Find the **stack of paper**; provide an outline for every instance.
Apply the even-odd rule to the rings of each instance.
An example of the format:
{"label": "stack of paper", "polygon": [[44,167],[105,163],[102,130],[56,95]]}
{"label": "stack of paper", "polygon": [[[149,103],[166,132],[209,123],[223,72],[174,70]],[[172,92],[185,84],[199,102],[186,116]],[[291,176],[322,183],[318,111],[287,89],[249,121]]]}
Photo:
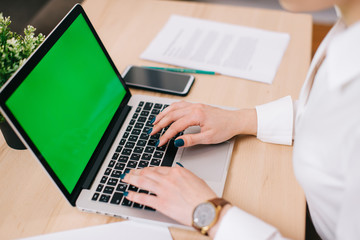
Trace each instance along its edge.
{"label": "stack of paper", "polygon": [[167,228],[163,226],[159,226],[142,223],[131,221],[123,221],[121,222],[113,223],[91,227],[61,232],[37,236],[29,238],[23,240],[61,240],[65,239],[88,240],[120,240],[125,239],[140,240],[147,239],[151,238],[159,240],[172,240],[171,234]]}
{"label": "stack of paper", "polygon": [[234,25],[199,19],[175,15],[173,15],[144,52],[142,53],[141,58],[154,61],[195,69],[210,71],[214,71],[221,74],[253,80],[268,83],[272,83],[283,55],[287,47],[290,37],[288,33],[281,33]]}

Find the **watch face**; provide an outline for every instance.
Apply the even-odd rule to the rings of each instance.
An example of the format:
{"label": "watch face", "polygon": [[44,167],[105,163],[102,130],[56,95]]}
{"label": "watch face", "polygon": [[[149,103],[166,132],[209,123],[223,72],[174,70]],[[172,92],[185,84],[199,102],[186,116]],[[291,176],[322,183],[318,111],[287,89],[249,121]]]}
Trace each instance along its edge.
{"label": "watch face", "polygon": [[195,225],[200,228],[207,226],[208,226],[212,223],[215,218],[216,214],[215,207],[210,203],[206,202],[199,205],[197,207],[194,212],[193,216],[193,220]]}

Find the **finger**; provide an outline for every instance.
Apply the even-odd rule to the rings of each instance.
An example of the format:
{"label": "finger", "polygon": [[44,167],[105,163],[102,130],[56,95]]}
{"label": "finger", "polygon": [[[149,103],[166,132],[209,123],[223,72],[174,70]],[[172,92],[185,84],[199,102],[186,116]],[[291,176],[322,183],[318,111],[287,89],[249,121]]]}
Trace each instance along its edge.
{"label": "finger", "polygon": [[151,133],[149,134],[151,135],[155,134],[160,131],[164,128],[168,126],[174,122],[187,115],[191,113],[191,109],[189,108],[180,108],[182,109],[175,110],[170,112],[159,121],[158,122],[158,123],[154,125]]}
{"label": "finger", "polygon": [[166,143],[177,134],[180,132],[184,131],[187,128],[191,126],[198,125],[199,123],[198,121],[193,118],[189,118],[186,116],[184,116],[173,123],[159,139],[159,143],[158,146],[161,146]]}
{"label": "finger", "polygon": [[183,101],[179,101],[181,102],[175,102],[173,103],[169,106],[164,109],[157,115],[155,120],[153,124],[154,125],[155,125],[165,116],[170,112],[177,109],[186,107],[186,106],[190,105],[190,103]]}
{"label": "finger", "polygon": [[158,183],[160,182],[155,181],[152,179],[142,175],[134,175],[129,173],[129,174],[126,175],[122,181],[131,185],[133,185],[139,188],[147,190],[151,192],[157,192],[158,188]]}
{"label": "finger", "polygon": [[144,193],[138,193],[133,191],[129,191],[127,196],[125,197],[129,200],[138,203],[142,205],[145,205],[155,209],[157,209],[158,205],[157,202],[157,197],[155,196]]}
{"label": "finger", "polygon": [[176,147],[188,147],[200,144],[208,144],[209,142],[207,138],[207,135],[203,133],[198,133],[194,134],[185,134],[175,139],[174,143]]}

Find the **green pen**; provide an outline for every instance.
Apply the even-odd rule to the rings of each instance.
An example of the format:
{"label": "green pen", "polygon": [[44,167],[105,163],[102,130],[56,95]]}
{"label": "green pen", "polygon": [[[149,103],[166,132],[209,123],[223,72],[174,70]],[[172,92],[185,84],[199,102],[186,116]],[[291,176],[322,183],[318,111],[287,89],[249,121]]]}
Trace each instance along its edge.
{"label": "green pen", "polygon": [[197,70],[193,69],[175,68],[171,68],[157,67],[147,66],[143,66],[143,67],[151,69],[161,70],[175,72],[185,73],[200,74],[217,75],[218,75],[218,73],[210,71]]}

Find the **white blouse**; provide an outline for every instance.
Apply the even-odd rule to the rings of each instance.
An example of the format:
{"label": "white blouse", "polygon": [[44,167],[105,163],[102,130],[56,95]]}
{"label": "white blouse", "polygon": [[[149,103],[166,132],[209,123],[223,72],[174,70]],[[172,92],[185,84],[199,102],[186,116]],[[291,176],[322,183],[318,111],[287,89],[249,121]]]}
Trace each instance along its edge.
{"label": "white blouse", "polygon": [[[341,18],[334,26],[322,43],[315,55],[298,101],[293,102],[290,96],[256,107],[258,118],[258,139],[267,142],[291,145],[294,138],[293,164],[296,177],[304,190],[314,225],[321,239],[360,239],[360,21],[347,28]],[[276,228],[236,207],[232,207],[223,218],[216,235],[214,239],[284,239]],[[316,65],[325,54],[325,59],[316,73],[315,80],[312,76]]]}

